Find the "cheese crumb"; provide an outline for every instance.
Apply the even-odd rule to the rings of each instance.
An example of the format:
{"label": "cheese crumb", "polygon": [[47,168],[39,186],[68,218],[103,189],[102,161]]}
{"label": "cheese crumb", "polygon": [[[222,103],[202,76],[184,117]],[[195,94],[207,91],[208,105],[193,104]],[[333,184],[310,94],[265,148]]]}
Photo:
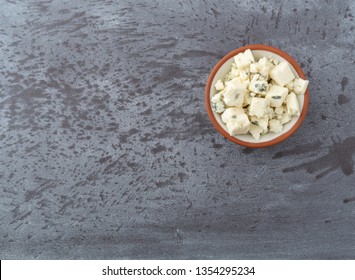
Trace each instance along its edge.
{"label": "cheese crumb", "polygon": [[224,85],[222,81],[220,80],[218,80],[215,85],[216,90],[219,91],[224,89]]}

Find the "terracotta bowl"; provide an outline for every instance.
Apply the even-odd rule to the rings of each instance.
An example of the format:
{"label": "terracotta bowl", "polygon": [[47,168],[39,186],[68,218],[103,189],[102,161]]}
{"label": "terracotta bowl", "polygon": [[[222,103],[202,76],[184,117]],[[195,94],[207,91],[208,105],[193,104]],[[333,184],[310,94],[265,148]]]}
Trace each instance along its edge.
{"label": "terracotta bowl", "polygon": [[284,128],[282,132],[277,134],[273,133],[267,133],[261,137],[258,141],[253,138],[251,134],[239,135],[236,137],[230,136],[224,123],[223,123],[219,114],[212,111],[210,99],[217,92],[214,86],[218,79],[224,79],[225,75],[229,72],[234,61],[233,57],[239,53],[249,49],[251,50],[256,60],[258,60],[264,56],[268,57],[271,56],[280,61],[288,61],[295,76],[303,79],[307,79],[301,68],[293,58],[286,53],[277,48],[265,45],[248,45],[232,51],[222,58],[216,65],[209,76],[206,87],[206,93],[205,100],[207,113],[216,130],[229,140],[235,143],[246,147],[255,148],[261,148],[275,145],[283,141],[292,135],[299,128],[305,117],[307,112],[309,97],[308,88],[304,95],[297,95],[301,111],[300,117],[293,116],[291,121],[283,126]]}

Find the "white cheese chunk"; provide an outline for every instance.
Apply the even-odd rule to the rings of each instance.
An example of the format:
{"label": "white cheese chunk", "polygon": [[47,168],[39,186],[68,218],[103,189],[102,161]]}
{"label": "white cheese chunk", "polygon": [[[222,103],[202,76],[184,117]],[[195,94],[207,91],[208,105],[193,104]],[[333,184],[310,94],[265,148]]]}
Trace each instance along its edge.
{"label": "white cheese chunk", "polygon": [[291,116],[287,113],[284,113],[281,118],[280,120],[281,124],[285,124],[289,122],[291,120]]}
{"label": "white cheese chunk", "polygon": [[250,49],[246,49],[248,50],[244,51],[245,58],[246,56],[247,58],[250,62],[250,63],[255,62],[254,56],[253,55]]}
{"label": "white cheese chunk", "polygon": [[216,90],[219,91],[224,89],[224,85],[222,81],[220,80],[218,80],[215,85]]}
{"label": "white cheese chunk", "polygon": [[268,130],[268,124],[269,120],[268,117],[260,118],[255,117],[251,117],[251,122],[252,124],[260,126],[263,130],[263,133],[266,133]]}
{"label": "white cheese chunk", "polygon": [[271,132],[278,133],[282,132],[283,128],[283,126],[279,120],[273,119],[274,120],[270,120],[269,125],[270,129],[269,131]]}
{"label": "white cheese chunk", "polygon": [[255,140],[259,140],[260,138],[260,134],[263,133],[263,129],[260,126],[251,124],[250,125],[249,131],[254,138]]}
{"label": "white cheese chunk", "polygon": [[267,81],[263,80],[257,80],[253,79],[250,83],[249,88],[249,90],[262,95],[265,95],[268,90],[269,86]]}
{"label": "white cheese chunk", "polygon": [[270,70],[275,66],[268,58],[264,57],[262,58],[257,62],[263,67],[265,67],[269,69]]}
{"label": "white cheese chunk", "polygon": [[230,135],[233,136],[241,134],[245,134],[248,133],[250,126],[250,122],[247,115],[245,114],[239,114],[234,118],[230,119],[226,124],[227,129]]}
{"label": "white cheese chunk", "polygon": [[270,102],[270,106],[273,107],[280,107],[285,100],[287,96],[288,92],[288,90],[287,88],[276,85],[272,85],[266,95],[266,100],[267,98]]}
{"label": "white cheese chunk", "polygon": [[225,91],[223,94],[224,96],[224,101],[226,105],[231,106],[242,107],[243,105],[244,100],[244,96],[246,92],[246,85],[243,83],[237,78],[235,78],[227,84]]}
{"label": "white cheese chunk", "polygon": [[231,107],[233,108],[228,108],[221,114],[221,118],[224,123],[226,123],[231,119],[236,119],[238,115],[243,114],[245,113],[243,109],[244,108]]}
{"label": "white cheese chunk", "polygon": [[297,94],[304,94],[308,86],[309,82],[308,80],[305,80],[301,78],[297,78],[294,80],[293,87],[293,92]]}
{"label": "white cheese chunk", "polygon": [[217,93],[219,94],[214,95],[211,100],[211,106],[213,111],[217,113],[222,113],[225,109],[225,105],[222,98],[222,93]]}
{"label": "white cheese chunk", "polygon": [[236,64],[238,69],[243,69],[247,67],[249,67],[250,64],[255,61],[252,52],[249,50],[251,49],[249,49],[244,52],[245,53],[240,53],[235,56],[234,55],[234,60]]}
{"label": "white cheese chunk", "polygon": [[249,113],[251,116],[255,116],[259,118],[261,118],[268,114],[268,110],[269,102],[267,99],[263,98],[253,97],[250,104]]}
{"label": "white cheese chunk", "polygon": [[270,77],[280,86],[284,86],[295,78],[295,77],[288,63],[289,62],[283,61],[273,68],[270,72]]}
{"label": "white cheese chunk", "polygon": [[300,111],[299,104],[297,97],[292,91],[288,96],[286,100],[287,112],[288,114],[292,116],[295,115],[299,116],[300,115]]}

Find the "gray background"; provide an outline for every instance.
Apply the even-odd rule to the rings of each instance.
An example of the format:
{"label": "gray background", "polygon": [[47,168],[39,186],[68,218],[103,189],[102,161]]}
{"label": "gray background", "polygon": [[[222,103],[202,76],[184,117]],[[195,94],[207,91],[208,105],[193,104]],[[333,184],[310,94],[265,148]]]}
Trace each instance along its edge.
{"label": "gray background", "polygon": [[[0,229],[0,258],[5,259],[104,259],[118,258],[191,259],[199,258],[255,259],[304,259],[355,258],[355,186],[354,163],[355,144],[354,51],[354,1],[195,1],[36,1],[0,0]],[[297,60],[310,80],[310,102],[308,116],[296,134],[281,144],[270,148],[255,150],[243,148],[226,140],[215,131],[207,116],[204,105],[204,88],[209,73],[220,58],[233,49],[250,43],[262,43],[281,48]]]}

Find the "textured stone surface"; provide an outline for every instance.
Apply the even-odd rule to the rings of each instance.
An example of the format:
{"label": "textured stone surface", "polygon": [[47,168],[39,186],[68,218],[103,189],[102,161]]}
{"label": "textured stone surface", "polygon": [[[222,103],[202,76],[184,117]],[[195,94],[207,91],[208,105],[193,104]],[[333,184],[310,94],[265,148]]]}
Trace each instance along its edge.
{"label": "textured stone surface", "polygon": [[[182,258],[262,258],[322,258],[355,258],[355,177],[354,170],[355,138],[354,27],[355,1],[349,1],[261,1],[65,1],[59,0],[37,1],[0,0],[0,259],[41,259]],[[211,69],[220,58],[231,50],[249,43],[262,43],[279,47],[294,57],[301,65],[310,81],[310,100],[309,113],[304,123],[294,136],[278,146],[260,150],[245,149],[225,140],[212,127],[204,108],[204,86]]]}

